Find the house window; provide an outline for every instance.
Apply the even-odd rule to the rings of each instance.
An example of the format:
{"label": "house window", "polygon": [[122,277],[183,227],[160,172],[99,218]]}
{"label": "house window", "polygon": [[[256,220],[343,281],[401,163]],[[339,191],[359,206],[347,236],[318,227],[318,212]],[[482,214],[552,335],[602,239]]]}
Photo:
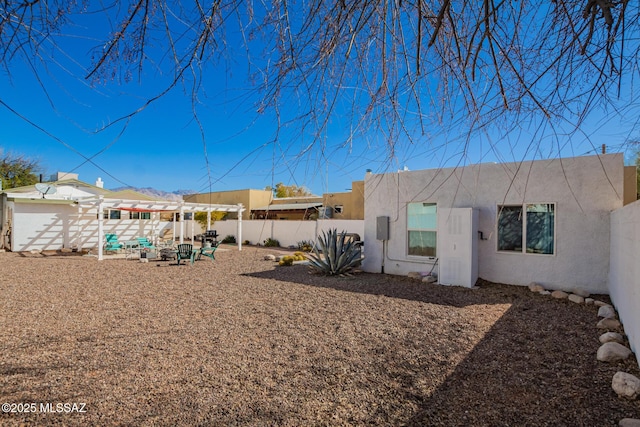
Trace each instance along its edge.
{"label": "house window", "polygon": [[510,205],[498,206],[498,228],[497,233],[498,251],[519,252],[538,254],[555,254],[555,204],[551,203],[538,204]]}
{"label": "house window", "polygon": [[103,216],[104,219],[121,219],[121,211],[117,210],[105,210]]}
{"label": "house window", "polygon": [[335,213],[338,214],[342,214],[343,212],[343,205],[335,205],[334,208]]}
{"label": "house window", "polygon": [[150,212],[131,212],[130,215],[130,219],[150,219]]}
{"label": "house window", "polygon": [[409,203],[407,208],[408,216],[407,222],[408,226],[408,255],[436,257],[437,219],[436,215],[437,211],[435,203]]}

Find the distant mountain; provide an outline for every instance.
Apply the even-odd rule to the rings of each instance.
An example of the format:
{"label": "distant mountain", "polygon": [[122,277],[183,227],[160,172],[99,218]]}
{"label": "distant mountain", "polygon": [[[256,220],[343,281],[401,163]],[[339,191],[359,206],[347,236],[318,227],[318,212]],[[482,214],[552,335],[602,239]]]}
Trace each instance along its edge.
{"label": "distant mountain", "polygon": [[167,192],[159,190],[149,187],[144,188],[130,187],[120,187],[110,190],[113,191],[117,191],[130,190],[135,191],[160,200],[166,200],[183,201],[183,195],[193,194],[197,193],[192,190],[179,190],[172,192]]}

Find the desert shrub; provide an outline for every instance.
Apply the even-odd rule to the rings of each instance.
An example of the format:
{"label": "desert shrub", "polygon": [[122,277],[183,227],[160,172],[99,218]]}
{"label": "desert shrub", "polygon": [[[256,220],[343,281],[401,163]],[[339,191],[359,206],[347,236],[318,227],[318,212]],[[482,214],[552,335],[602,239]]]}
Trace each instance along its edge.
{"label": "desert shrub", "polygon": [[346,232],[338,233],[336,229],[331,229],[318,238],[318,244],[309,256],[309,262],[310,268],[317,272],[323,273],[327,275],[340,275],[347,274],[355,267],[361,264],[361,249],[351,241],[346,239]]}
{"label": "desert shrub", "polygon": [[279,241],[275,239],[269,238],[264,241],[264,246],[267,247],[279,247],[280,245]]}
{"label": "desert shrub", "polygon": [[313,248],[313,243],[305,240],[298,242],[297,245],[299,250],[305,252],[311,252]]}
{"label": "desert shrub", "polygon": [[295,258],[294,256],[285,256],[280,259],[279,264],[281,266],[289,266],[293,265]]}
{"label": "desert shrub", "polygon": [[293,255],[295,261],[303,261],[307,259],[306,255],[302,252],[296,251]]}
{"label": "desert shrub", "polygon": [[244,240],[243,243],[243,245],[249,245],[252,243],[248,240]]}
{"label": "desert shrub", "polygon": [[227,235],[224,239],[222,239],[221,243],[229,244],[233,244],[237,243],[235,236],[231,235]]}

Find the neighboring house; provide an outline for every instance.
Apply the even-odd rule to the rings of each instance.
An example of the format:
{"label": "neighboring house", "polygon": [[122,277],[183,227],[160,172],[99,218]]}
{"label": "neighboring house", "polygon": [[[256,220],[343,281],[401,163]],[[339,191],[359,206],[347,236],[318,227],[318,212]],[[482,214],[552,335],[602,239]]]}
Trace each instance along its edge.
{"label": "neighboring house", "polygon": [[[269,205],[273,199],[273,195],[272,191],[266,190],[244,189],[240,190],[235,190],[214,192],[188,195],[183,196],[184,201],[192,203],[217,204],[234,205],[241,204],[246,208],[242,215],[242,219],[246,220],[251,219],[252,210],[258,207]],[[236,213],[230,213],[227,219],[237,219]]]}
{"label": "neighboring house", "polygon": [[[96,251],[101,259],[105,233],[115,233],[121,242],[143,236],[155,240],[160,239],[167,226],[173,227],[172,234],[182,241],[186,231],[184,221],[162,224],[160,214],[178,214],[183,219],[186,213],[221,211],[235,213],[244,211],[242,205],[197,204],[164,200],[153,200],[146,195],[129,190],[115,192],[104,189],[99,178],[95,186],[78,180],[77,175],[65,174],[62,180],[0,191],[1,248],[17,252],[34,250],[49,251],[68,249],[74,250],[91,249]],[[237,233],[241,236],[241,221],[238,221]]]}
{"label": "neighboring house", "polygon": [[365,259],[362,266],[365,271],[405,275],[412,271],[439,274],[439,283],[472,286],[478,277],[495,282],[522,285],[537,282],[551,289],[566,289],[581,288],[594,293],[608,293],[610,233],[610,213],[635,199],[636,190],[635,167],[624,168],[622,153],[605,155],[499,164],[482,164],[463,167],[380,174],[368,174],[365,180]]}
{"label": "neighboring house", "polygon": [[[331,219],[364,220],[364,181],[353,181],[351,190],[347,192],[326,193],[320,196],[281,198],[274,198],[272,191],[249,189],[204,193],[184,196],[184,200],[188,202],[203,203],[234,204],[240,203],[247,208],[243,214],[243,220],[255,219],[296,220]],[[227,219],[236,219],[236,215],[230,214]]]}

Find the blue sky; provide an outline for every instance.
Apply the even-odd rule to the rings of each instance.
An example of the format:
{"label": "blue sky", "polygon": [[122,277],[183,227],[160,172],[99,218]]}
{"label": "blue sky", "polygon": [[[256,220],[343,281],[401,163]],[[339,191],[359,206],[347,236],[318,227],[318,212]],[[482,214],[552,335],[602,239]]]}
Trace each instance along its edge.
{"label": "blue sky", "polygon": [[[426,135],[417,135],[413,142],[399,140],[391,158],[384,138],[373,135],[362,135],[345,145],[349,132],[348,111],[337,109],[321,139],[322,144],[305,149],[313,140],[312,136],[291,122],[278,125],[273,110],[258,114],[252,85],[246,75],[246,64],[239,55],[206,67],[201,91],[194,105],[189,87],[178,85],[165,95],[144,108],[148,100],[158,95],[168,83],[170,76],[149,65],[139,77],[126,82],[111,80],[92,86],[83,78],[91,64],[91,50],[99,41],[87,37],[64,39],[45,61],[30,62],[24,57],[15,57],[0,74],[0,147],[3,151],[39,160],[46,176],[59,171],[78,173],[81,180],[92,183],[100,176],[108,189],[122,186],[149,187],[164,191],[189,190],[200,192],[252,188],[260,189],[280,182],[308,187],[314,193],[346,191],[354,180],[363,180],[367,168],[377,172],[393,171],[406,167],[413,170],[482,162],[518,161],[523,159],[592,154],[606,143],[610,152],[620,151],[633,132],[638,115],[619,115],[609,111],[596,111],[581,132],[569,134],[571,118],[567,116],[567,126],[540,131],[539,123],[518,123],[511,132],[490,128],[467,141],[464,127],[444,126],[440,129],[427,129]],[[296,97],[290,96],[280,107],[283,117],[296,116]],[[103,22],[89,17],[86,25],[97,32]],[[129,121],[121,118],[139,110]],[[536,142],[536,150],[528,146],[531,140]],[[623,97],[621,105],[631,102]],[[151,47],[161,52],[161,46]]]}

